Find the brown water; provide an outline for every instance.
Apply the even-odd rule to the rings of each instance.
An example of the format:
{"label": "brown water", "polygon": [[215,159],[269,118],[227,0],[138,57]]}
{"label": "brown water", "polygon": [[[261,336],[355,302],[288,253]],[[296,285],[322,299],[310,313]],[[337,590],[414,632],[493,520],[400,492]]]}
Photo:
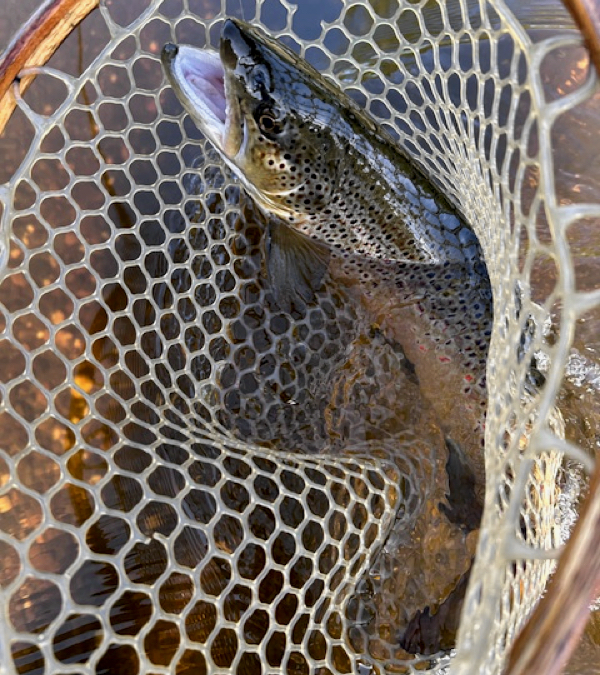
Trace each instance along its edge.
{"label": "brown water", "polygon": [[[445,474],[447,454],[437,423],[431,420],[406,366],[402,352],[371,329],[366,321],[364,331],[360,331],[349,346],[348,356],[333,387],[328,415],[329,433],[341,434],[340,410],[344,411],[346,421],[352,418],[351,396],[358,390],[366,401],[366,407],[390,418],[390,425],[406,428],[407,420],[420,437],[428,437],[431,447],[437,448],[436,460],[428,459],[428,466],[437,467],[439,484],[415,527],[428,542],[410,557],[409,572],[420,569],[420,582],[426,577],[432,581],[430,585],[419,583],[419,589],[426,597],[415,605],[404,621],[410,621],[434,596],[441,605],[451,593],[439,593],[439,584],[453,591],[466,571],[473,548],[472,533],[463,537],[470,540],[465,543],[435,508],[440,490],[446,490],[448,478]],[[557,191],[563,204],[599,200],[600,189],[600,96],[568,114],[556,127]],[[568,425],[568,435],[595,451],[598,439],[600,420],[597,390],[587,382],[579,383],[575,380],[566,384],[562,394],[562,405]],[[586,221],[573,229],[572,250],[577,262],[578,284],[580,288],[597,288],[600,265],[600,229],[597,222]],[[78,74],[104,42],[101,23],[92,15],[69,39],[54,58],[54,65]],[[582,83],[588,65],[583,51],[560,51],[551,57],[545,65],[548,96],[561,95]],[[592,675],[600,671],[600,632],[598,617],[593,617],[579,652],[575,655],[569,670],[571,674]],[[22,146],[18,139],[31,133],[18,115],[0,141],[0,152],[5,160],[0,170],[0,180],[6,180],[22,158]],[[578,321],[575,345],[579,352],[592,363],[600,364],[600,312],[594,312]],[[88,478],[102,475],[103,467],[98,455],[82,456],[79,471],[88,473]],[[460,544],[445,551],[450,557],[463,556],[453,569],[439,565],[440,543],[453,538]],[[533,293],[545,298],[553,279],[547,268],[541,266]],[[80,368],[78,384],[85,389],[101,385],[98,371]],[[32,107],[42,109],[50,93],[41,85],[28,96]],[[22,469],[34,482],[50,475],[57,467],[46,467],[44,471],[34,465]],[[536,16],[529,17],[530,30],[541,35],[547,33],[552,3],[546,3],[543,33],[536,26]],[[48,380],[62,377],[59,365],[48,355],[48,363],[38,365],[46,370]],[[65,404],[70,410],[69,415],[84,415],[86,411],[77,409],[79,399],[75,392]],[[363,377],[368,372],[392,376],[374,389],[373,381]],[[66,350],[77,349],[78,335],[65,335],[62,343]],[[393,581],[398,592],[411,582],[410,575]],[[34,341],[36,333],[34,324],[23,329]],[[85,279],[72,280],[76,287],[85,289]],[[36,408],[35,398],[29,398],[25,405]],[[102,447],[102,430],[97,433],[98,447]],[[90,314],[90,324],[102,318]],[[51,429],[54,438],[61,442],[56,429]],[[61,311],[59,302],[53,311]],[[368,597],[376,596],[371,589]],[[71,249],[65,241],[65,251]]]}

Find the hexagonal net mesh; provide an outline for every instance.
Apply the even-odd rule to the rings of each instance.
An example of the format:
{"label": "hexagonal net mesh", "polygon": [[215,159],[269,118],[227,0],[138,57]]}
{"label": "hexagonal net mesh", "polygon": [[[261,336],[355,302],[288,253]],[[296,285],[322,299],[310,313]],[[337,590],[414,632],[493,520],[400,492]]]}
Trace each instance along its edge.
{"label": "hexagonal net mesh", "polygon": [[[502,2],[378,1],[294,5],[284,0],[242,4],[207,0],[149,0],[101,4],[93,29],[105,40],[77,77],[57,68],[40,68],[29,99],[19,100],[15,126],[31,144],[12,180],[2,188],[6,263],[0,288],[1,349],[0,528],[2,621],[0,671],[11,673],[395,673],[448,667],[445,659],[413,656],[397,648],[385,619],[365,618],[365,579],[403,597],[385,570],[386,556],[419,517],[445,462],[421,436],[404,428],[389,441],[343,442],[364,395],[380,423],[399,424],[382,402],[394,388],[411,386],[401,359],[371,328],[341,290],[331,283],[305,311],[291,317],[279,311],[261,271],[262,217],[240,192],[237,182],[181,109],[163,75],[158,54],[166,41],[216,47],[224,17],[236,12],[288,43],[358,100],[439,183],[459,206],[481,241],[494,293],[494,332],[489,355],[485,509],[455,657],[455,672],[500,672],[515,633],[542,592],[553,562],[536,559],[535,551],[560,545],[561,453],[569,449],[554,402],[563,375],[575,319],[599,303],[599,290],[580,286],[569,253],[568,229],[580,219],[600,216],[599,205],[559,206],[554,191],[551,133],[555,119],[592,93],[594,73],[574,93],[547,100],[539,72],[544,56],[575,38],[552,38],[533,44]],[[529,278],[540,261],[553,273],[551,290],[532,301]],[[531,357],[538,352],[548,357],[545,385],[529,387]]]}

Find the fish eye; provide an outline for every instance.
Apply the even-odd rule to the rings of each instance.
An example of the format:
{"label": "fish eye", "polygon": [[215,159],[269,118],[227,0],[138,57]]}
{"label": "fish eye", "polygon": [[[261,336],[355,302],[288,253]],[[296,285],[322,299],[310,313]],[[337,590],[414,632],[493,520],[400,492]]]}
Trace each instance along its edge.
{"label": "fish eye", "polygon": [[283,130],[284,126],[283,122],[280,118],[277,110],[270,106],[262,105],[257,111],[255,117],[260,131],[268,137],[280,134]]}

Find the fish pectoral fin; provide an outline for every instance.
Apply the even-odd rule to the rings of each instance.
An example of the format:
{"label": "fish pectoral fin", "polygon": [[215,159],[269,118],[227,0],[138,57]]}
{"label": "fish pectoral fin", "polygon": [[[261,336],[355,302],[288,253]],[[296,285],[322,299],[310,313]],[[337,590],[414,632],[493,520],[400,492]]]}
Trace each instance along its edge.
{"label": "fish pectoral fin", "polygon": [[279,307],[285,312],[290,313],[293,304],[298,310],[303,310],[308,302],[312,301],[320,288],[329,264],[330,251],[327,246],[284,224],[270,222],[266,236],[266,269],[271,288]]}
{"label": "fish pectoral fin", "polygon": [[448,451],[448,459],[446,465],[446,469],[448,477],[449,494],[447,495],[448,505],[441,504],[440,509],[449,521],[470,531],[478,529],[481,523],[483,505],[479,501],[477,497],[477,490],[476,479],[463,450],[455,441],[447,437],[446,444]]}

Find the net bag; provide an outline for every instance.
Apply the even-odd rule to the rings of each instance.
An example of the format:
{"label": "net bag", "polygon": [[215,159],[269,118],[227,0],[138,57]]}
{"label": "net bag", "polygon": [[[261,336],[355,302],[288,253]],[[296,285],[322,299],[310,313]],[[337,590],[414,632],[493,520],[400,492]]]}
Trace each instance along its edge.
{"label": "net bag", "polygon": [[[581,283],[573,262],[571,228],[600,214],[598,203],[560,204],[555,191],[553,128],[570,111],[595,92],[596,75],[583,64],[581,82],[568,93],[549,97],[540,74],[544,60],[557,49],[581,44],[574,32],[534,42],[503,2],[381,0],[292,4],[286,0],[239,2],[208,0],[116,0],[102,3],[68,39],[81,40],[78,65],[60,58],[20,73],[21,83],[36,77],[26,95],[13,86],[3,105],[16,105],[5,131],[23,146],[22,159],[2,188],[0,392],[0,673],[237,673],[406,673],[447,669],[454,673],[500,673],[516,634],[542,593],[568,528],[564,521],[570,502],[561,471],[563,453],[586,459],[565,437],[556,404],[577,320],[600,304],[598,288]],[[387,447],[364,445],[346,453],[328,437],[330,384],[354,347],[359,320],[335,289],[294,322],[277,311],[259,281],[261,218],[215,152],[186,116],[166,81],[159,61],[165,42],[217,46],[224,18],[240,14],[291,46],[363,105],[436,180],[462,211],[480,239],[494,292],[494,329],[489,353],[485,508],[454,656],[410,656],[397,648],[384,626],[357,616],[366,578],[383,577],[382,553],[423,504],[423,466],[435,464],[421,438],[407,431],[401,440],[415,452],[399,461]],[[383,346],[369,364],[376,373],[394,373]],[[532,387],[532,359],[545,372]],[[552,282],[540,289],[540,274]]]}

